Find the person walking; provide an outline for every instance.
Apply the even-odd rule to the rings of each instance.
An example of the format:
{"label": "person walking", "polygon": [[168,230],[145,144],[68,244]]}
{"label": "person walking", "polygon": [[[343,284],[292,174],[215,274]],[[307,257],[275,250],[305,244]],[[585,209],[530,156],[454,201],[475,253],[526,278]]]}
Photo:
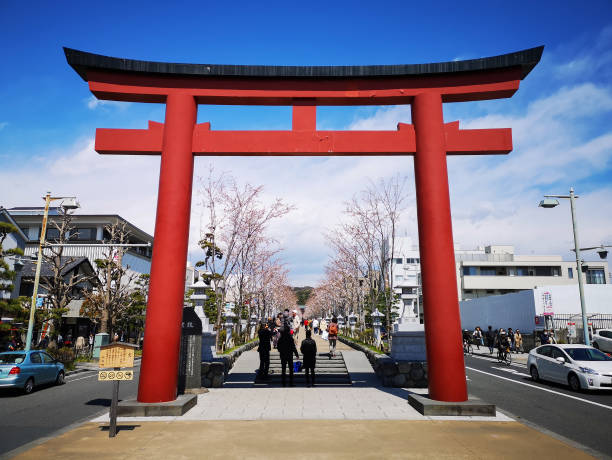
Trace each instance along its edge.
{"label": "person walking", "polygon": [[319,324],[319,333],[320,335],[325,331],[327,330],[327,325],[328,327],[326,320],[323,318],[322,318]]}
{"label": "person walking", "polygon": [[307,329],[306,332],[306,339],[303,340],[301,344],[300,350],[303,356],[303,366],[306,378],[307,387],[315,386],[315,371],[317,348],[316,342],[312,338],[312,331]]}
{"label": "person walking", "polygon": [[329,356],[330,360],[335,354],[335,351],[338,333],[338,322],[337,317],[334,316],[331,321],[327,329],[328,331],[329,348],[330,350]]}
{"label": "person walking", "polygon": [[495,334],[493,330],[491,325],[489,325],[487,330],[485,334],[486,336],[486,340],[487,346],[489,349],[490,354],[493,354],[495,339]]}
{"label": "person walking", "polygon": [[481,345],[483,345],[483,339],[482,332],[480,327],[476,327],[472,335],[473,337],[473,344],[477,345],[477,350],[479,350]]}
{"label": "person walking", "polygon": [[516,329],[514,334],[516,351],[520,353],[523,353],[523,344],[522,346],[523,339],[520,330]]}
{"label": "person walking", "polygon": [[318,319],[314,318],[312,322],[313,328],[313,330],[314,334],[318,334],[319,330],[318,332],[319,327],[319,323]]}
{"label": "person walking", "polygon": [[301,321],[300,318],[297,313],[297,310],[293,310],[292,313],[292,328],[294,341],[297,346],[297,342],[300,329],[300,325]]}
{"label": "person walking", "polygon": [[262,321],[258,332],[259,344],[258,350],[260,359],[260,365],[257,376],[257,379],[266,380],[268,379],[270,360],[270,356],[272,333],[269,328],[268,321]]}
{"label": "person walking", "polygon": [[511,329],[513,328],[508,328],[507,332],[509,341],[510,343],[510,350],[513,352],[515,352],[515,344],[514,331]]}
{"label": "person walking", "polygon": [[295,386],[293,382],[293,354],[299,359],[299,355],[293,337],[292,339],[291,330],[287,325],[285,325],[280,328],[280,337],[277,346],[281,358],[282,374],[282,386],[286,387],[286,368],[289,367],[289,384],[291,387]]}

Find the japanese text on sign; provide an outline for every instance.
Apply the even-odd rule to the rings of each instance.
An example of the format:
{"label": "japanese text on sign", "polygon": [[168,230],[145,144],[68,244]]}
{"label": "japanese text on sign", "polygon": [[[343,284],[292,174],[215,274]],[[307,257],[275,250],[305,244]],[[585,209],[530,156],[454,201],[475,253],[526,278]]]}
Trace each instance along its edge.
{"label": "japanese text on sign", "polygon": [[125,347],[111,347],[107,348],[100,349],[99,368],[123,367],[133,367],[134,359],[134,349]]}

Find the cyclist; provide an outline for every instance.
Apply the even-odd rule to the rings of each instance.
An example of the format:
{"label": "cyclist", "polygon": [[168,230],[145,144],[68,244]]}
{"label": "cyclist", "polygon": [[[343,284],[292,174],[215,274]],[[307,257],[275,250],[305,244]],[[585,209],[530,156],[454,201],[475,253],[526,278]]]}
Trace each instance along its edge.
{"label": "cyclist", "polygon": [[498,345],[498,358],[501,360],[505,360],[508,352],[509,352],[510,343],[508,335],[505,330],[502,328],[499,330],[497,343]]}
{"label": "cyclist", "polygon": [[462,334],[463,338],[463,343],[464,353],[470,353],[471,351],[471,336],[468,330],[464,329]]}

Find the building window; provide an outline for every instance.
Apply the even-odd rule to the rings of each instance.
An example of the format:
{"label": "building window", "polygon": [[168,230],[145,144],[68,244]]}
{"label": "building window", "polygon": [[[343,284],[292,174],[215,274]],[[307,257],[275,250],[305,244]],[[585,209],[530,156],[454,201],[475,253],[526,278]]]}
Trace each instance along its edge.
{"label": "building window", "polygon": [[589,284],[605,284],[605,274],[603,269],[589,269],[586,273],[586,283]]}
{"label": "building window", "polygon": [[402,258],[398,258],[394,259],[395,263],[398,264],[402,264]]}
{"label": "building window", "polygon": [[402,294],[411,294],[413,293],[413,289],[411,288],[402,288]]}
{"label": "building window", "polygon": [[77,228],[75,232],[73,234],[73,238],[77,240],[87,240],[89,241],[96,240],[96,236],[97,232],[96,228]]}
{"label": "building window", "polygon": [[482,267],[480,269],[480,275],[483,276],[495,276],[496,274],[496,268]]}
{"label": "building window", "polygon": [[49,241],[55,241],[59,240],[60,236],[60,231],[56,228],[48,228],[46,231],[46,240]]}
{"label": "building window", "polygon": [[573,268],[569,267],[568,270],[568,277],[569,279],[573,279],[574,275],[573,277]]}
{"label": "building window", "polygon": [[403,281],[403,276],[399,275],[396,275],[395,277],[395,281],[396,283],[399,282]]}
{"label": "building window", "polygon": [[475,276],[476,274],[476,267],[470,266],[464,266],[463,269],[463,275],[466,276]]}

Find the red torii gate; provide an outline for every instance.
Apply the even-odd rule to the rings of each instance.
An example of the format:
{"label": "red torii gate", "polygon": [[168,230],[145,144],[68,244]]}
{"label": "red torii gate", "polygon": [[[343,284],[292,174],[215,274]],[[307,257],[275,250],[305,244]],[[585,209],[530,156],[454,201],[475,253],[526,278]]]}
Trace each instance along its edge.
{"label": "red torii gate", "polygon": [[[436,400],[454,402],[468,400],[461,336],[446,159],[446,155],[505,154],[512,150],[511,129],[460,130],[458,122],[444,124],[442,103],[459,102],[512,97],[520,83],[540,60],[543,47],[487,58],[434,64],[326,67],[205,65],[164,63],[113,58],[64,48],[67,61],[88,84],[91,91],[98,99],[166,104],[165,124],[150,122],[147,130],[97,129],[95,148],[101,154],[138,154],[162,156],[152,265],[138,396],[139,402],[162,402],[176,400],[178,360],[190,215],[194,156],[245,156],[414,155],[420,252],[424,302],[426,306],[425,323],[430,397]],[[293,122],[291,131],[212,131],[209,123],[197,124],[197,104],[236,105],[281,105],[293,107]],[[413,125],[399,123],[397,131],[317,131],[316,126],[316,107],[343,105],[386,105],[411,104]]]}

